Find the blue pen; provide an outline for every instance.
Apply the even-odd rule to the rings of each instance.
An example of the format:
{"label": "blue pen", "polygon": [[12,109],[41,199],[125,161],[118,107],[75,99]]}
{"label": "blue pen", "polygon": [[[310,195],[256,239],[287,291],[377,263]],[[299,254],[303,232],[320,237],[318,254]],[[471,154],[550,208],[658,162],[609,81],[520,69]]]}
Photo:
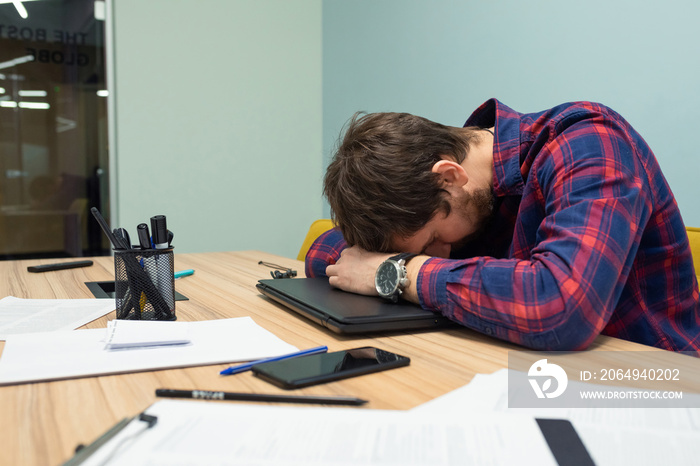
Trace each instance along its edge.
{"label": "blue pen", "polygon": [[177,279],[183,277],[192,275],[194,272],[194,270],[192,269],[188,269],[180,271],[174,273],[174,278]]}
{"label": "blue pen", "polygon": [[296,357],[327,352],[328,350],[327,346],[322,346],[280,356],[257,360],[252,362],[230,367],[220,372],[220,375],[231,375],[250,370],[255,365],[270,362],[278,361]]}

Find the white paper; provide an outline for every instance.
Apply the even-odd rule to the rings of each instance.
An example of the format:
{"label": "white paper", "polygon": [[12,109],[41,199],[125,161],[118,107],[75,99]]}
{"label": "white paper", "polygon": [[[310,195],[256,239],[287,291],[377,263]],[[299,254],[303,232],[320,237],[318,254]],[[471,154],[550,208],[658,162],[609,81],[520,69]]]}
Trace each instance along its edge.
{"label": "white paper", "polygon": [[278,356],[298,351],[296,347],[286,343],[270,332],[257,325],[250,317],[182,323],[189,325],[192,344],[188,345],[129,349],[114,351],[104,351],[106,329],[87,329],[9,336],[0,361],[0,385],[139,371],[212,364],[238,362]]}
{"label": "white paper", "polygon": [[301,466],[356,465],[430,466],[453,465],[557,465],[535,421],[525,416],[507,415],[435,417],[407,411],[374,410],[347,408],[272,406],[217,402],[163,400],[152,405],[146,412],[159,418],[153,428],[145,430],[145,422],[134,420],[122,433],[106,444],[84,464],[101,464],[108,456],[112,464],[175,466],[189,464],[226,465],[297,465]]}
{"label": "white paper", "polygon": [[159,346],[179,345],[191,343],[191,326],[188,322],[116,320],[108,321],[105,350],[117,350]]}
{"label": "white paper", "polygon": [[9,335],[60,330],[73,330],[109,313],[115,309],[115,299],[25,299],[9,296],[0,300],[0,340],[6,340]]}
{"label": "white paper", "polygon": [[[600,466],[673,464],[678,466],[695,465],[700,457],[700,408],[508,408],[508,369],[503,369],[490,375],[477,374],[471,383],[415,408],[416,412],[469,413],[515,413],[537,418],[569,419],[573,425],[596,464]],[[690,397],[698,395],[683,394]]]}

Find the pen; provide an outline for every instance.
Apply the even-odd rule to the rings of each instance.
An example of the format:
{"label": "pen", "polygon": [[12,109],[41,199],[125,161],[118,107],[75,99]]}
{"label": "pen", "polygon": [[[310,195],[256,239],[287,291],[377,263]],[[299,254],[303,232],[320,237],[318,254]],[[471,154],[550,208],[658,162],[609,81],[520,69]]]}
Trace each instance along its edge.
{"label": "pen", "polygon": [[318,347],[312,348],[305,350],[280,356],[262,359],[243,364],[232,366],[220,372],[220,375],[231,375],[250,370],[254,365],[282,360],[296,357],[328,352],[327,346],[320,346]]}
{"label": "pen", "polygon": [[105,234],[108,238],[115,249],[121,249],[121,242],[115,237],[104,218],[96,207],[92,207],[91,212]]}
{"label": "pen", "polygon": [[290,395],[259,394],[247,393],[237,393],[216,391],[194,390],[156,389],[155,395],[160,397],[183,398],[213,400],[254,401],[263,402],[281,402],[294,403],[317,404],[340,405],[347,405],[358,406],[367,403],[367,400],[352,397],[332,396],[312,396]]}
{"label": "pen", "polygon": [[185,270],[179,271],[174,273],[174,278],[177,279],[183,277],[189,276],[193,274],[195,270],[191,269],[187,269]]}

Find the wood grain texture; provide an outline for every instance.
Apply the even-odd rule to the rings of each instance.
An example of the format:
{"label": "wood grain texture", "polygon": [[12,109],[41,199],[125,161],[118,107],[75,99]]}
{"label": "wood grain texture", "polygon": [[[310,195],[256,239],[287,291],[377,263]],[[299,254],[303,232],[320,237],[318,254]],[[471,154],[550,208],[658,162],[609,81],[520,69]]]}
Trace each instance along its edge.
{"label": "wood grain texture", "polygon": [[[258,324],[292,345],[302,348],[326,345],[333,351],[369,345],[411,357],[411,364],[407,367],[297,390],[293,394],[335,395],[356,396],[370,400],[364,408],[393,409],[409,409],[468,383],[476,373],[491,373],[508,365],[508,351],[523,349],[462,328],[433,332],[369,334],[357,337],[339,336],[263,297],[254,286],[258,280],[270,277],[270,269],[257,263],[262,260],[293,268],[303,277],[303,262],[257,251],[175,254],[175,270],[195,269],[194,275],[175,281],[176,290],[190,299],[176,303],[177,321],[194,321],[249,316]],[[289,393],[258,379],[249,372],[227,377],[219,376],[219,371],[229,366],[218,365],[146,372],[0,387],[0,412],[4,418],[0,428],[3,447],[0,451],[0,465],[57,465],[73,456],[76,445],[90,443],[122,418],[139,413],[156,401],[155,388],[220,390],[265,393]],[[26,272],[27,265],[56,262],[61,260],[16,261],[0,262],[0,297],[11,295],[23,298],[92,298],[84,282],[114,280],[113,258],[97,256],[92,267],[35,274]],[[595,341],[593,351],[654,350],[641,345],[602,336]],[[88,324],[85,328],[103,328],[116,315],[112,313]]]}

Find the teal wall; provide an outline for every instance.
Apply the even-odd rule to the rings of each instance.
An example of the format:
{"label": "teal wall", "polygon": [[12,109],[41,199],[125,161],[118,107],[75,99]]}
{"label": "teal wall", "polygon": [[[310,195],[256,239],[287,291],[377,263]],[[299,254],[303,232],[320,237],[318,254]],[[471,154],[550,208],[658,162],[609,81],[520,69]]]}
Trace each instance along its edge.
{"label": "teal wall", "polygon": [[321,185],[322,172],[321,41],[321,0],[290,1],[286,0],[115,0],[111,2],[114,46],[114,81],[109,103],[114,106],[116,128],[110,155],[116,161],[116,195],[112,197],[115,224],[129,229],[135,238],[136,225],[159,213],[167,215],[177,253],[258,249],[295,258],[310,224],[322,212]]}
{"label": "teal wall", "polygon": [[694,27],[700,6],[693,1],[513,0],[197,0],[112,0],[111,5],[114,48],[114,78],[110,102],[116,127],[109,153],[115,162],[113,211],[116,223],[133,231],[137,224],[160,212],[168,216],[178,252],[261,249],[294,258],[312,219],[330,214],[321,196],[322,175],[343,124],[355,111],[407,111],[450,125],[461,125],[474,108],[494,96],[519,111],[538,111],[565,101],[586,99],[603,102],[624,114],[651,144],[677,197],[687,225],[700,226],[700,203],[695,202],[700,161],[693,143],[699,116],[700,28]]}
{"label": "teal wall", "polygon": [[324,169],[343,124],[355,111],[407,111],[450,125],[461,126],[474,108],[492,96],[522,112],[542,110],[568,100],[591,100],[605,103],[624,115],[650,143],[675,194],[687,225],[700,226],[700,204],[697,178],[700,173],[700,157],[694,143],[700,121],[700,75],[700,3],[692,1],[606,0],[493,0],[489,1],[463,0],[323,0],[323,133]]}

